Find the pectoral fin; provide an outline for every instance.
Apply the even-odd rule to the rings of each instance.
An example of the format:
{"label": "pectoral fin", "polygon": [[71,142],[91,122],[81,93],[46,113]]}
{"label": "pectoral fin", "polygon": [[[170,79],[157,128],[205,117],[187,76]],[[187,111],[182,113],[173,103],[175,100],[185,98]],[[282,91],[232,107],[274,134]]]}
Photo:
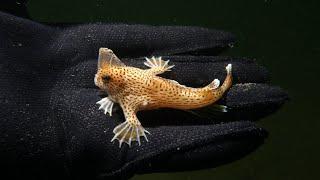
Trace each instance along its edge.
{"label": "pectoral fin", "polygon": [[101,100],[96,103],[99,104],[100,104],[99,110],[102,109],[104,110],[104,114],[106,114],[108,112],[111,117],[112,115],[112,110],[114,103],[110,98],[106,97],[107,98],[102,98]]}
{"label": "pectoral fin", "polygon": [[147,142],[148,140],[146,134],[146,133],[150,133],[148,131],[144,129],[137,117],[136,114],[136,109],[139,104],[141,104],[141,101],[137,98],[128,98],[128,99],[121,101],[120,105],[122,108],[126,121],[119,125],[114,128],[113,133],[115,134],[111,141],[111,142],[115,140],[116,138],[119,142],[119,147],[121,147],[123,143],[124,142],[128,144],[130,147],[132,142],[137,141],[140,146],[141,144],[141,138],[139,137],[144,137]]}
{"label": "pectoral fin", "polygon": [[113,133],[115,134],[111,141],[111,142],[115,140],[116,138],[119,142],[119,147],[121,147],[123,142],[127,143],[130,147],[133,141],[137,141],[140,146],[141,144],[140,136],[141,138],[141,136],[145,138],[146,141],[148,141],[147,137],[145,133],[151,134],[146,130],[144,129],[140,123],[138,124],[130,122],[130,120],[126,120],[126,121],[122,123],[114,128]]}

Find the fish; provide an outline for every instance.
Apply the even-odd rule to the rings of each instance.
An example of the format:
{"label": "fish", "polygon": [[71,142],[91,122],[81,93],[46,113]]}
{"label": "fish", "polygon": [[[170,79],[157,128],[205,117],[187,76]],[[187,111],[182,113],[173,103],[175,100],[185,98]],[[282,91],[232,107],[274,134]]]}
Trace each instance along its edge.
{"label": "fish", "polygon": [[115,55],[111,49],[101,47],[99,51],[97,71],[94,78],[95,85],[102,91],[107,93],[107,97],[105,97],[96,103],[100,105],[99,110],[102,109],[104,113],[112,116],[112,110],[115,102],[119,104],[125,117],[125,121],[114,128],[113,131],[114,135],[111,141],[118,140],[120,149],[124,142],[130,146],[134,142],[138,142],[140,147],[143,138],[148,142],[147,134],[151,134],[142,125],[136,114],[138,111],[162,108],[171,108],[183,110],[189,110],[204,107],[213,104],[223,97],[225,93],[232,85],[232,64],[226,65],[226,76],[222,86],[218,79],[214,79],[211,83],[204,87],[199,88],[189,87],[185,86],[174,80],[161,77],[157,75],[173,70],[174,65],[169,65],[169,60],[164,60],[160,57],[154,57],[146,58],[144,64],[148,69],[142,69],[126,65]]}

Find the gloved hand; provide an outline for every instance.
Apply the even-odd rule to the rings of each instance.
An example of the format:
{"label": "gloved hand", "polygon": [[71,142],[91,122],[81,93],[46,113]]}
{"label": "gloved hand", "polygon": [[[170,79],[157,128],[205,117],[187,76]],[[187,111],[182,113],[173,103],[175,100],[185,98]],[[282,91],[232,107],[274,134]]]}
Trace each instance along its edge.
{"label": "gloved hand", "polygon": [[[262,144],[267,134],[265,130],[256,126],[253,122],[277,110],[287,99],[286,93],[279,88],[268,84],[269,75],[266,69],[256,64],[254,60],[243,58],[225,57],[215,56],[220,52],[230,47],[234,42],[234,35],[225,32],[196,27],[177,27],[163,26],[90,24],[73,26],[50,26],[44,25],[0,12],[0,135],[0,149],[1,161],[6,167],[2,169],[2,173],[26,179],[55,179],[65,177],[78,179],[87,178],[128,178],[136,173],[145,173],[190,170],[213,167],[236,160],[251,152]],[[105,115],[96,103],[102,96],[93,81],[97,66],[98,51],[99,47],[107,47],[113,50],[124,63],[132,66],[143,67],[144,57],[161,56],[175,65],[173,70],[162,75],[188,86],[200,87],[206,85],[216,78],[223,80],[225,76],[225,66],[230,62],[233,67],[234,85],[219,103],[229,107],[228,113],[216,113],[209,108],[205,108],[188,112],[171,109],[164,109],[139,112],[138,116],[145,128],[150,132],[148,143],[143,140],[141,147],[135,144],[130,148],[126,145],[119,149],[117,142],[111,143],[113,128],[124,120],[121,109],[115,110],[112,117]]]}

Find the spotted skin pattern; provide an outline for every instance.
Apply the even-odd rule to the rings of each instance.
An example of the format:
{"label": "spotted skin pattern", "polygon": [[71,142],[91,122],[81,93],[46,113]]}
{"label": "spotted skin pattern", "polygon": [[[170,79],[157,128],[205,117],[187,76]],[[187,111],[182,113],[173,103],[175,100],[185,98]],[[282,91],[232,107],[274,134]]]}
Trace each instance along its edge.
{"label": "spotted skin pattern", "polygon": [[214,103],[221,98],[226,91],[231,87],[232,83],[231,63],[226,67],[227,75],[223,84],[219,86],[220,81],[216,79],[206,86],[202,88],[193,88],[184,86],[173,80],[163,78],[156,75],[172,70],[173,65],[169,66],[169,61],[165,61],[160,58],[146,58],[145,64],[150,69],[143,69],[127,66],[121,62],[113,52],[107,48],[99,48],[98,69],[94,80],[96,85],[102,90],[107,92],[108,96],[96,103],[101,105],[99,109],[104,109],[105,115],[108,111],[111,117],[113,103],[119,103],[124,113],[126,121],[114,128],[113,133],[115,134],[111,141],[118,140],[120,148],[123,142],[131,146],[131,142],[136,141],[141,144],[140,137],[144,137],[148,141],[146,134],[148,131],[143,128],[136,115],[139,110],[147,110],[160,108],[191,109],[203,107]]}

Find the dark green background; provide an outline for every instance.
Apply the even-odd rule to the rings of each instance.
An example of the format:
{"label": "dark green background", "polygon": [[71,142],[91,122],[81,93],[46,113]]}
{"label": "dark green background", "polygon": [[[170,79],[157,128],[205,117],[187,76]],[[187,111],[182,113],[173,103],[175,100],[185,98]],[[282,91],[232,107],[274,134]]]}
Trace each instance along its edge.
{"label": "dark green background", "polygon": [[285,180],[290,179],[317,179],[319,168],[319,159],[320,143],[319,138],[320,118],[316,115],[320,110],[318,105],[319,97],[319,90],[317,74],[319,70],[320,50],[319,34],[320,30],[320,1],[312,0],[307,1],[299,0],[252,0],[248,1],[232,0],[204,0],[186,1],[162,0],[156,1],[146,0],[140,1],[126,0],[86,0],[69,1],[63,0],[48,1],[40,0],[30,0],[28,4],[29,13],[34,20],[45,22],[122,22],[161,25],[194,25],[220,29],[232,32],[238,37],[238,42],[234,48],[225,53],[226,55],[243,56],[256,58],[259,63],[267,67],[272,75],[272,84],[280,86],[288,92],[292,100],[275,114],[262,120],[259,125],[264,127],[271,133],[266,143],[255,152],[236,162],[213,169],[189,172],[175,173],[166,173],[135,176],[133,179],[220,179],[234,180],[245,179]]}

